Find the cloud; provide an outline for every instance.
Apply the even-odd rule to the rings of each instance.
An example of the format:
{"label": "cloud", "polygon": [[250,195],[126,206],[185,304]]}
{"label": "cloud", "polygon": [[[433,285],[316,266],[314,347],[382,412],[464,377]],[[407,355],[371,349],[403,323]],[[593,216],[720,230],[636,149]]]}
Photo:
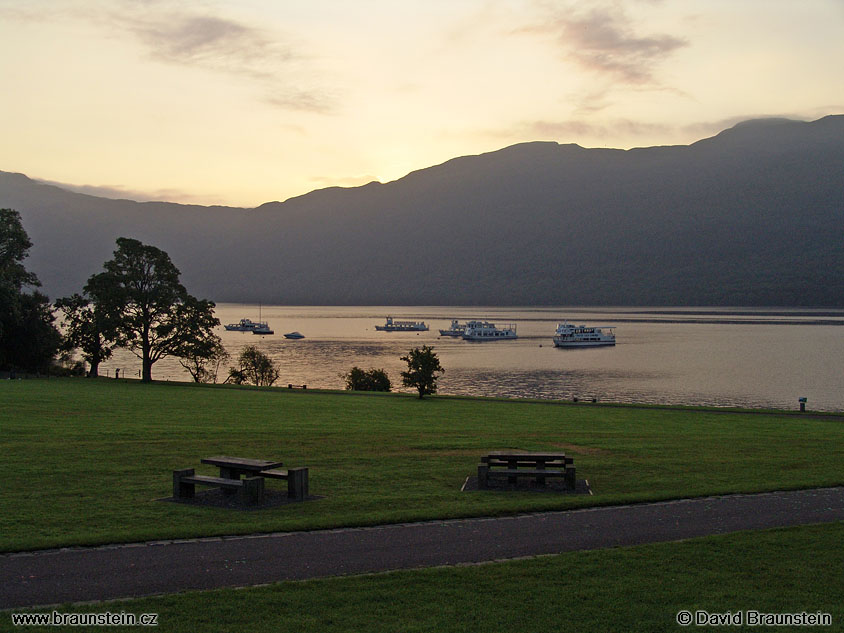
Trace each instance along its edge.
{"label": "cloud", "polygon": [[122,14],[114,19],[126,29],[135,34],[148,49],[153,58],[163,62],[193,66],[252,77],[258,79],[267,79],[273,76],[272,68],[289,62],[294,56],[286,45],[260,30],[229,19],[215,16],[166,11],[132,15]]}
{"label": "cloud", "polygon": [[151,58],[159,62],[193,67],[224,74],[255,83],[261,88],[264,102],[283,109],[304,110],[325,114],[335,110],[337,101],[333,95],[312,85],[316,74],[306,56],[299,52],[279,34],[227,17],[168,8],[164,5],[148,4],[140,10],[125,10],[118,14],[112,12],[111,21],[136,36],[148,51]]}
{"label": "cloud", "polygon": [[526,122],[518,126],[518,134],[523,137],[530,138],[555,139],[565,142],[574,142],[583,137],[607,139],[626,138],[641,136],[646,138],[670,133],[674,129],[666,124],[644,122],[627,119],[619,119],[599,124],[580,119],[571,120],[551,121],[542,120]]}
{"label": "cloud", "polygon": [[334,94],[320,87],[321,77],[314,60],[296,46],[290,36],[221,14],[201,3],[184,3],[167,0],[131,0],[99,2],[95,0],[64,0],[47,12],[36,5],[25,10],[5,7],[0,0],[0,14],[3,18],[23,22],[50,21],[78,21],[92,23],[118,37],[128,33],[141,44],[148,58],[160,63],[201,69],[251,83],[256,86],[265,102],[284,109],[306,110],[324,114],[332,112],[339,101]]}
{"label": "cloud", "polygon": [[140,202],[165,201],[186,204],[207,204],[207,197],[188,193],[177,189],[166,188],[153,191],[140,191],[126,188],[119,185],[108,186],[78,185],[42,179],[36,179],[41,183],[58,187],[68,191],[98,197],[119,200],[128,200]]}
{"label": "cloud", "polygon": [[655,69],[658,64],[677,50],[687,45],[686,40],[667,34],[640,35],[635,32],[634,24],[616,4],[579,12],[571,6],[556,11],[542,24],[535,24],[519,31],[523,32],[551,34],[555,36],[566,57],[585,69],[627,84],[640,85],[656,85]]}

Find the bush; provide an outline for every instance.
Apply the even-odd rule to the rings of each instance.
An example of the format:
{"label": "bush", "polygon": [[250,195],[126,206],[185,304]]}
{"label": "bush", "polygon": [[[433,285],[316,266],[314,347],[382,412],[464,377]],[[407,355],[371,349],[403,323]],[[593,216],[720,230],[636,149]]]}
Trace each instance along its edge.
{"label": "bush", "polygon": [[238,359],[239,368],[231,367],[226,382],[236,384],[250,383],[259,386],[271,386],[276,382],[280,374],[279,370],[268,356],[262,352],[253,344],[243,349]]}
{"label": "bush", "polygon": [[346,389],[358,391],[374,391],[391,392],[391,382],[386,372],[382,369],[371,369],[367,371],[355,366],[345,375]]}

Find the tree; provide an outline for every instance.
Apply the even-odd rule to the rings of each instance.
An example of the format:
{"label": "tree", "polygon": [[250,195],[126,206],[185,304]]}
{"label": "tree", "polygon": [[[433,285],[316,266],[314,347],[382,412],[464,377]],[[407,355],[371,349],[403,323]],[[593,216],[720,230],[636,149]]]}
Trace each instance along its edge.
{"label": "tree", "polygon": [[426,345],[421,348],[417,348],[410,350],[407,356],[399,357],[408,364],[408,371],[401,372],[403,386],[414,388],[418,391],[420,400],[425,394],[435,394],[437,390],[437,380],[440,374],[445,371],[440,364],[439,360],[432,347]]}
{"label": "tree", "polygon": [[278,380],[280,372],[269,357],[252,344],[243,349],[238,359],[239,368],[230,367],[229,376],[226,382],[231,382],[235,384],[251,383],[257,386],[270,386]]}
{"label": "tree", "polygon": [[378,391],[387,392],[391,391],[391,382],[386,372],[382,369],[371,369],[367,371],[355,366],[345,375],[346,389],[360,391]]}
{"label": "tree", "polygon": [[88,283],[95,285],[99,294],[95,298],[107,306],[113,306],[118,316],[116,331],[118,345],[126,347],[142,360],[142,381],[150,382],[153,363],[167,356],[180,356],[192,339],[209,337],[211,328],[220,323],[213,315],[214,302],[194,299],[179,281],[179,271],[164,251],[131,238],[118,238],[114,258],[104,264],[105,272],[94,276]]}
{"label": "tree", "polygon": [[107,287],[101,286],[108,283],[108,279],[104,274],[91,276],[85,287],[82,295],[78,294],[56,300],[55,307],[63,313],[63,321],[65,328],[65,341],[62,349],[69,351],[77,348],[82,352],[83,358],[90,366],[89,377],[97,378],[99,364],[111,357],[116,344],[119,321],[119,306],[106,304],[105,299],[110,296]]}
{"label": "tree", "polygon": [[23,226],[18,212],[11,209],[0,209],[0,369],[35,371],[48,370],[61,343],[61,336],[53,324],[55,319],[50,308],[49,299],[43,294],[34,290],[30,292],[25,291],[25,287],[39,287],[40,283],[35,274],[27,271],[22,262],[27,256],[32,244]]}
{"label": "tree", "polygon": [[196,382],[216,382],[219,366],[230,358],[219,336],[212,331],[219,322],[213,315],[213,303],[188,296],[184,303],[180,304],[175,311],[176,330],[180,333],[181,341],[176,347],[174,354],[179,357],[179,362],[190,374]]}

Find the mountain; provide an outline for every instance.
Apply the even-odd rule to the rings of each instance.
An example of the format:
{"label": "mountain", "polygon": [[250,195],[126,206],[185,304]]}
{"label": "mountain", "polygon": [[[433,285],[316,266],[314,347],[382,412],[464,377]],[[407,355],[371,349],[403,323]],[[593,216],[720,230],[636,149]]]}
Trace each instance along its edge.
{"label": "mountain", "polygon": [[182,280],[192,294],[214,300],[289,304],[622,305],[719,305],[844,306],[844,114],[810,122],[775,119],[751,120],[691,145],[614,150],[544,142],[523,143],[478,156],[466,156],[411,173],[395,182],[351,188],[329,188],[251,209],[105,199],[67,191],[15,174],[0,172],[0,207],[17,208],[34,244],[26,265],[38,274],[51,298],[76,292],[110,258],[118,236],[133,237],[166,250],[182,272]]}

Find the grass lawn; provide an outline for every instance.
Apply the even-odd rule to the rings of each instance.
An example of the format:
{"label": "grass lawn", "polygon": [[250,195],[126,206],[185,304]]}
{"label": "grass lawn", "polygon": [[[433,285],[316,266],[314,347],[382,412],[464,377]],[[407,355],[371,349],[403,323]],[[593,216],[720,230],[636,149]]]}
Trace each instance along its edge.
{"label": "grass lawn", "polygon": [[[158,630],[176,633],[195,633],[223,631],[322,633],[358,631],[385,632],[565,631],[569,633],[620,632],[630,633],[693,630],[797,630],[793,627],[680,627],[675,620],[679,611],[721,613],[754,610],[764,613],[829,613],[833,624],[822,631],[844,630],[844,547],[844,523],[831,524],[708,537],[681,542],[582,552],[485,565],[395,572],[375,575],[280,583],[263,587],[187,593],[152,598],[59,608],[63,613],[158,613]],[[9,612],[0,614],[0,630],[44,630],[33,628],[13,628]],[[108,628],[117,631],[138,631],[134,628]],[[102,629],[78,628],[87,632]]]}
{"label": "grass lawn", "polygon": [[[836,416],[813,418],[786,415],[560,404],[379,395],[201,387],[184,384],[142,384],[135,381],[45,380],[0,381],[0,475],[4,487],[0,529],[0,551],[11,551],[71,545],[373,524],[439,518],[486,515],[717,494],[844,484],[844,423]],[[310,466],[310,491],[325,499],[247,513],[154,501],[171,494],[171,470],[190,467],[214,475],[214,468],[199,466],[200,458],[216,454],[277,458],[292,466]],[[574,456],[579,478],[588,478],[595,496],[560,496],[530,493],[462,493],[459,488],[486,451],[504,449],[563,450]]]}

